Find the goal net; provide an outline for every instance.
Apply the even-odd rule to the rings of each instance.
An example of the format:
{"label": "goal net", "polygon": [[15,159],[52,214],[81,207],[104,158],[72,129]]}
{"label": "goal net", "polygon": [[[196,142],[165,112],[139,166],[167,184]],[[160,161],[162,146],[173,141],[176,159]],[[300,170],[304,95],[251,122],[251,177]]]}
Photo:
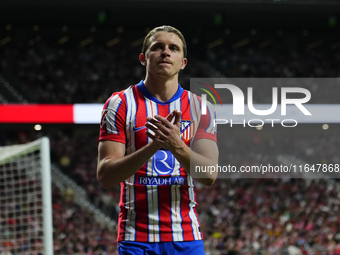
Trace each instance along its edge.
{"label": "goal net", "polygon": [[28,144],[6,146],[0,147],[0,254],[43,254],[48,255],[53,254],[52,206],[51,185],[50,148],[48,138],[44,137]]}

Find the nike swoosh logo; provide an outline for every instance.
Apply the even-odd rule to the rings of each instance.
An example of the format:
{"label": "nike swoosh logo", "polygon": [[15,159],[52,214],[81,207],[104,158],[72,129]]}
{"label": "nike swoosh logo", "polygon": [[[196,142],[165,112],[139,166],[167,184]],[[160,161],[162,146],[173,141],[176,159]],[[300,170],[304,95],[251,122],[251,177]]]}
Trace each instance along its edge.
{"label": "nike swoosh logo", "polygon": [[133,126],[133,131],[136,132],[146,128],[145,126],[140,127],[136,128],[137,127]]}

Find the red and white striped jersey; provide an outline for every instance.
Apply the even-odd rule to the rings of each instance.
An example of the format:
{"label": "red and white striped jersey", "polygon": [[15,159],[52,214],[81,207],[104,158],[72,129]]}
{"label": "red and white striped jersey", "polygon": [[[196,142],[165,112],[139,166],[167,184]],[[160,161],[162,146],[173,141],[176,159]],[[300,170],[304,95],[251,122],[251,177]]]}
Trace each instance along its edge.
{"label": "red and white striped jersey", "polygon": [[[118,225],[118,241],[156,242],[201,240],[203,236],[200,230],[200,225],[195,208],[197,205],[193,179],[186,172],[173,155],[167,150],[161,149],[152,157],[132,176],[121,183],[120,210]],[[200,98],[179,86],[175,95],[167,102],[161,102],[152,95],[141,80],[139,84],[131,86],[123,91],[115,93],[105,103],[102,114],[100,134],[99,140],[111,140],[126,144],[126,154],[130,154],[144,146],[151,141],[146,135],[145,123],[148,116],[159,115],[165,117],[175,109],[182,111],[181,124],[181,137],[189,147],[193,140],[204,138],[216,141],[216,129],[213,125],[214,111],[211,105],[207,105],[207,115],[201,115]]]}

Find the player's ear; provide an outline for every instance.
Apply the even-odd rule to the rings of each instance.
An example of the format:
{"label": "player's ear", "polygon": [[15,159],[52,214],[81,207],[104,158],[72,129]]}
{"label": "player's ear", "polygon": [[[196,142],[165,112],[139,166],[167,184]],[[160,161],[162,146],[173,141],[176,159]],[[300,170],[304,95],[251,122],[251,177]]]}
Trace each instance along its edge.
{"label": "player's ear", "polygon": [[183,58],[181,68],[180,69],[182,70],[186,67],[187,63],[187,58]]}
{"label": "player's ear", "polygon": [[140,53],[139,58],[140,61],[143,66],[146,66],[146,62],[145,55],[146,54]]}

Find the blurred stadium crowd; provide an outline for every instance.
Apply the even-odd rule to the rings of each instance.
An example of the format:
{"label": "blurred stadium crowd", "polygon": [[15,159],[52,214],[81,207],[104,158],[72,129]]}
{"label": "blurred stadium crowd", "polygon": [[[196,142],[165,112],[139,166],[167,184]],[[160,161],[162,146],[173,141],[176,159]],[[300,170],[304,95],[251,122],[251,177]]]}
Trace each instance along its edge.
{"label": "blurred stadium crowd", "polygon": [[[258,254],[340,254],[340,201],[338,185],[330,180],[287,179],[218,179],[212,187],[197,186],[198,212],[204,234],[207,255]],[[76,45],[63,46],[42,41],[31,45],[14,40],[0,47],[0,72],[23,97],[28,103],[102,103],[114,92],[140,81],[144,76],[144,70],[138,61],[139,50],[122,45],[116,49],[94,44],[83,47]],[[180,75],[180,84],[188,89],[191,77],[340,77],[340,51],[330,43],[309,49],[290,33],[281,35],[280,43],[274,43],[262,48],[255,44],[248,44],[239,48],[223,45],[207,48],[205,44],[192,44],[193,37],[189,39],[189,65]],[[278,155],[292,155],[309,163],[340,163],[340,138],[338,128],[326,131],[304,125],[289,132],[246,129],[223,129],[219,135],[220,151],[229,152],[220,158],[220,165],[242,165],[277,164]],[[100,187],[96,179],[96,162],[99,127],[89,127],[86,132],[78,132],[76,127],[52,132],[42,131],[38,132],[25,130],[0,133],[0,145],[30,142],[43,135],[50,136],[52,163],[58,165],[61,170],[86,190],[88,199],[112,219],[118,218],[119,185],[107,190]],[[73,201],[72,192],[63,192],[53,185],[53,206],[54,250],[56,255],[116,255],[116,232],[95,222],[91,213],[80,209]],[[312,100],[317,103],[339,103],[339,95],[315,85]],[[39,249],[32,244],[23,244],[25,251],[21,253],[11,249],[10,243],[0,245],[0,254],[39,254]],[[268,99],[267,93],[257,95],[260,102]],[[0,226],[11,224],[2,220],[4,212],[0,212]]]}
{"label": "blurred stadium crowd", "polygon": [[[26,41],[33,35],[27,35],[22,38],[13,36],[0,47],[0,73],[23,98],[19,101],[33,103],[103,103],[114,91],[118,91],[138,82],[144,77],[145,70],[138,61],[142,40],[138,39],[136,44],[128,35],[125,40],[110,47],[102,41],[91,43],[83,47],[74,41],[63,44],[48,40],[34,39],[30,44]],[[251,35],[237,34],[232,36],[224,32],[202,35],[197,32],[193,34],[188,32],[187,41],[189,51],[187,68],[182,71],[180,77],[180,84],[185,88],[190,88],[190,78],[203,77],[217,78],[221,77],[288,78],[327,78],[339,76],[340,50],[339,38],[328,39],[329,35],[327,32],[310,35],[304,35],[292,32],[264,32],[260,35]],[[313,96],[309,103],[338,103],[336,83],[331,85],[324,89],[325,84],[313,84],[309,87]],[[261,93],[256,93],[256,83],[254,91],[255,98],[253,103],[272,103],[271,90],[262,88]],[[209,37],[217,39],[213,42],[207,43]],[[239,40],[236,44],[226,40]],[[201,37],[198,41],[196,33]],[[37,93],[30,93],[33,89]],[[12,102],[9,98],[5,102]],[[280,83],[274,86],[280,87]]]}

